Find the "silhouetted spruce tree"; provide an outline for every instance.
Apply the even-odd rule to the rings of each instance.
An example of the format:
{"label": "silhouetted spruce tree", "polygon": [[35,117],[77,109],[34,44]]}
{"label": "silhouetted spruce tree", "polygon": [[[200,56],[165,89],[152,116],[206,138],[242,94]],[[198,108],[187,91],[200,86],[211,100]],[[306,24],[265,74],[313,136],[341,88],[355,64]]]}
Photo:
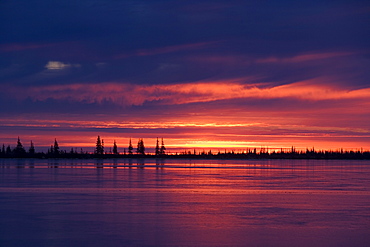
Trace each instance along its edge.
{"label": "silhouetted spruce tree", "polygon": [[5,154],[6,153],[5,148],[5,144],[3,144],[2,147],[2,153]]}
{"label": "silhouetted spruce tree", "polygon": [[17,156],[24,155],[26,152],[21,142],[19,137],[18,137],[16,149],[15,147],[14,152]]}
{"label": "silhouetted spruce tree", "polygon": [[137,152],[138,154],[145,155],[145,148],[144,144],[143,139],[139,139],[137,147]]}
{"label": "silhouetted spruce tree", "polygon": [[33,143],[31,139],[29,151],[29,155],[30,153],[31,155],[35,154],[35,148]]}
{"label": "silhouetted spruce tree", "polygon": [[60,154],[58,142],[57,143],[56,137],[54,143],[54,144],[52,148],[53,148],[52,152],[54,153],[52,154],[59,155]]}
{"label": "silhouetted spruce tree", "polygon": [[139,154],[140,154],[141,150],[141,139],[139,139],[137,146],[137,148],[136,153]]}
{"label": "silhouetted spruce tree", "polygon": [[156,142],[155,155],[160,155],[160,150],[158,136]]}
{"label": "silhouetted spruce tree", "polygon": [[113,148],[113,154],[118,155],[118,150],[115,139],[114,141]]}
{"label": "silhouetted spruce tree", "polygon": [[96,147],[95,154],[100,155],[104,154],[104,141],[100,139],[100,136],[97,137]]}
{"label": "silhouetted spruce tree", "polygon": [[128,154],[131,155],[133,154],[133,148],[131,139],[131,137],[129,141]]}
{"label": "silhouetted spruce tree", "polygon": [[163,155],[165,155],[165,151],[166,149],[164,144],[163,137],[162,139],[160,151],[160,154]]}

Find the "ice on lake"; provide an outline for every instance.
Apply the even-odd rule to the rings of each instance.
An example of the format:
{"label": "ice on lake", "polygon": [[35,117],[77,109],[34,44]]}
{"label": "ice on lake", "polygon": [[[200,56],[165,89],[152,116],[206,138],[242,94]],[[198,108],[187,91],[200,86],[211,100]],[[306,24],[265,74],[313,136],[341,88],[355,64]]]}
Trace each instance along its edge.
{"label": "ice on lake", "polygon": [[56,160],[0,159],[0,246],[274,246],[370,246],[370,161],[316,160],[147,160],[133,159],[101,160]]}

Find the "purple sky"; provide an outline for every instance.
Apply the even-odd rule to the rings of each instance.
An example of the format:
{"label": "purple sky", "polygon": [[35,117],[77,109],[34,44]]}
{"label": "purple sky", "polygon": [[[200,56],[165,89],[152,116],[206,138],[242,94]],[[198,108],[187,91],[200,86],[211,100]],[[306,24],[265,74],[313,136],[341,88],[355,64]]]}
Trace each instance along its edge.
{"label": "purple sky", "polygon": [[110,143],[116,138],[120,147],[127,146],[128,138],[148,138],[148,145],[154,146],[156,137],[164,137],[169,147],[175,148],[210,147],[214,148],[223,147],[237,148],[266,146],[281,147],[356,148],[370,148],[370,5],[368,1],[202,1],[148,1],[81,0],[77,1],[16,0],[0,2],[0,143],[15,145],[18,135],[27,146],[31,138],[37,146],[48,146],[58,137],[61,147],[93,146],[98,133]]}

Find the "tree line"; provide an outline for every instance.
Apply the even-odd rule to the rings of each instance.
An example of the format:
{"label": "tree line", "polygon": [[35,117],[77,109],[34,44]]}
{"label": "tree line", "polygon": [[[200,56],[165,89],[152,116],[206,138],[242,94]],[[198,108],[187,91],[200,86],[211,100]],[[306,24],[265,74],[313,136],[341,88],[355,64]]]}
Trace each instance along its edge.
{"label": "tree line", "polygon": [[84,159],[91,158],[116,158],[135,157],[139,158],[148,157],[187,158],[194,159],[278,159],[365,159],[370,160],[370,152],[361,150],[345,150],[341,149],[336,151],[328,150],[315,150],[315,148],[298,151],[293,147],[289,149],[283,149],[270,151],[265,148],[250,148],[240,152],[228,151],[214,153],[210,150],[207,152],[203,150],[198,152],[194,149],[193,151],[185,150],[183,152],[172,154],[167,154],[163,138],[160,141],[157,137],[154,154],[147,154],[143,138],[138,139],[137,145],[135,150],[130,137],[127,149],[125,147],[122,153],[119,152],[115,139],[112,146],[107,152],[104,141],[99,135],[96,141],[94,152],[88,152],[81,149],[79,150],[72,148],[68,151],[60,149],[57,139],[55,138],[53,143],[46,152],[36,152],[34,144],[31,140],[28,151],[23,145],[19,137],[14,148],[9,145],[6,148],[4,143],[0,151],[0,158],[80,158]]}
{"label": "tree line", "polygon": [[[104,140],[100,138],[100,136],[97,137],[96,145],[94,153],[96,155],[103,155],[107,154],[120,155],[118,151],[118,149],[116,141],[114,140],[113,146],[113,150],[108,152],[105,152],[104,145]],[[163,137],[161,141],[161,146],[159,143],[159,139],[157,138],[156,142],[155,153],[156,156],[163,155],[167,154],[165,153],[166,147],[165,148]],[[141,137],[138,141],[136,150],[136,154],[139,155],[146,155],[144,141]],[[129,144],[126,153],[126,148],[124,148],[122,155],[133,155],[134,153],[134,146],[133,148],[131,137],[129,140]]]}
{"label": "tree line", "polygon": [[[95,148],[93,153],[85,151],[82,148],[79,150],[72,148],[68,151],[60,149],[59,144],[55,137],[53,144],[48,148],[47,152],[36,152],[35,146],[32,140],[30,142],[30,146],[28,150],[24,147],[19,137],[18,136],[17,142],[15,147],[13,149],[9,144],[6,148],[4,143],[0,151],[0,158],[28,158],[32,157],[41,158],[95,158],[128,156],[144,156],[149,155],[144,151],[146,150],[144,141],[141,137],[138,141],[136,151],[132,144],[132,140],[130,137],[128,147],[124,149],[123,153],[118,152],[118,147],[116,141],[114,140],[112,149],[111,147],[108,152],[105,148],[104,140],[98,136],[96,142]],[[161,140],[161,145],[160,143],[157,137],[155,151],[154,156],[162,156],[166,155],[166,149],[163,138]]]}

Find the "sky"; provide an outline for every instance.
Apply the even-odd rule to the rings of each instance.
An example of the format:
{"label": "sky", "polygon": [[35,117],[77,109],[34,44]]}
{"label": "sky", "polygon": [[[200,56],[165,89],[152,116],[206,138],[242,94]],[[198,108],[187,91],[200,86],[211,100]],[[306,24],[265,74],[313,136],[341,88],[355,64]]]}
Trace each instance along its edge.
{"label": "sky", "polygon": [[183,0],[104,0],[54,1],[2,0],[0,6],[0,142],[15,146],[18,135],[26,148],[33,140],[36,149],[50,146],[56,137],[62,149],[83,147],[92,151],[98,134],[104,139],[106,147],[112,146],[115,139],[120,152],[127,148],[129,137],[135,143],[142,137],[147,147],[155,147],[156,137],[163,138],[168,150],[203,149],[226,149],[241,150],[254,147],[281,148],[351,149],[370,149],[370,7],[369,1],[325,0],[299,1]]}

